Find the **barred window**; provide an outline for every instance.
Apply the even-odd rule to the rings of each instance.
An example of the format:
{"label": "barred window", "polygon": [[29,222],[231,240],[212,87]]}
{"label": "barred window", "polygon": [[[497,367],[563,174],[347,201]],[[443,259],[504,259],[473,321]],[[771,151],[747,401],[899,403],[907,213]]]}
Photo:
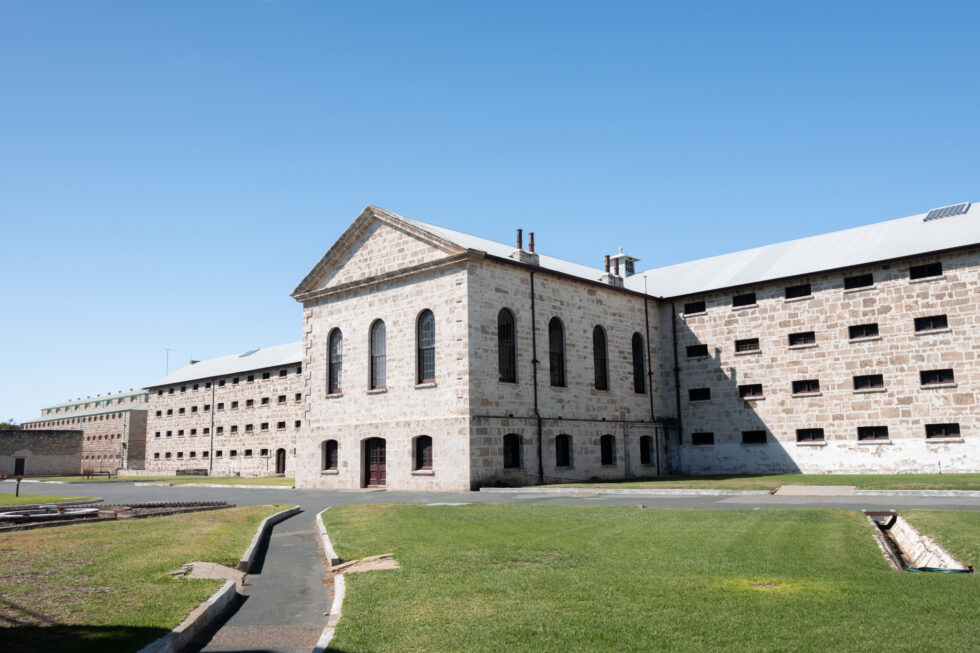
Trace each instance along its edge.
{"label": "barred window", "polygon": [[417,383],[431,382],[435,380],[435,319],[431,310],[425,309],[419,316],[417,323]]}
{"label": "barred window", "polygon": [[858,441],[877,440],[887,440],[889,437],[887,426],[865,426],[863,427],[858,427],[857,431]]}
{"label": "barred window", "polygon": [[640,461],[642,465],[648,465],[653,464],[653,436],[645,435],[640,437]]}
{"label": "barred window", "polygon": [[643,394],[646,392],[645,351],[643,339],[639,333],[634,333],[632,340],[632,357],[633,377],[634,393]]}
{"label": "barred window", "polygon": [[820,392],[819,380],[815,379],[808,379],[804,380],[792,381],[792,390],[793,394],[808,394]]}
{"label": "barred window", "polygon": [[593,331],[594,384],[595,389],[606,391],[609,389],[608,375],[608,362],[606,333],[601,326],[596,326]]}
{"label": "barred window", "polygon": [[516,338],[515,319],[510,310],[504,308],[499,311],[497,325],[498,355],[498,361],[499,381],[516,383]]}
{"label": "barred window", "polygon": [[563,387],[566,385],[565,363],[565,343],[563,326],[560,320],[556,316],[549,321],[549,346],[550,380],[552,386]]}
{"label": "barred window", "polygon": [[615,446],[615,437],[607,434],[600,437],[600,447],[601,465],[606,466],[612,466],[616,465]]}
{"label": "barred window", "polygon": [[338,442],[334,439],[323,441],[321,448],[322,461],[321,468],[323,470],[337,470],[338,466]]}
{"label": "barred window", "polygon": [[875,337],[879,335],[878,323],[869,323],[871,324],[855,325],[849,326],[849,338],[853,339]]}
{"label": "barred window", "polygon": [[797,442],[821,442],[825,440],[824,431],[822,428],[810,428],[808,429],[797,429],[796,434],[797,438]]}
{"label": "barred window", "polygon": [[571,457],[572,445],[571,436],[566,434],[559,434],[555,440],[555,453],[556,467],[571,467]]}
{"label": "barred window", "polygon": [[847,290],[873,286],[874,282],[873,274],[869,273],[844,278],[844,289]]}
{"label": "barred window", "polygon": [[504,436],[503,443],[503,465],[505,469],[519,469],[522,465],[522,441],[520,435],[511,433]]}
{"label": "barred window", "polygon": [[376,389],[384,388],[386,385],[386,330],[385,323],[379,319],[374,322],[370,330],[370,389]]}
{"label": "barred window", "polygon": [[414,459],[415,470],[432,470],[432,437],[425,435],[415,438],[415,461]]}
{"label": "barred window", "polygon": [[342,356],[343,342],[342,333],[340,329],[335,328],[330,334],[328,342],[328,393],[333,394],[339,394],[342,390]]}

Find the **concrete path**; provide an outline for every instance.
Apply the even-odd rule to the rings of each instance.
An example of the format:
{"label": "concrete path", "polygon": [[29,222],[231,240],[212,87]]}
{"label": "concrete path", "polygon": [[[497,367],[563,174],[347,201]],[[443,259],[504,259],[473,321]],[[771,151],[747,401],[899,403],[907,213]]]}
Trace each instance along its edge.
{"label": "concrete path", "polygon": [[324,627],[330,599],[328,587],[322,582],[325,573],[314,523],[316,513],[302,512],[274,526],[264,551],[260,551],[256,567],[248,576],[243,592],[237,603],[237,609],[230,617],[187,650],[195,652],[287,652],[300,651],[308,653],[313,649]]}
{"label": "concrete path", "polygon": [[814,485],[784,485],[779,487],[775,494],[783,496],[850,496],[856,486]]}

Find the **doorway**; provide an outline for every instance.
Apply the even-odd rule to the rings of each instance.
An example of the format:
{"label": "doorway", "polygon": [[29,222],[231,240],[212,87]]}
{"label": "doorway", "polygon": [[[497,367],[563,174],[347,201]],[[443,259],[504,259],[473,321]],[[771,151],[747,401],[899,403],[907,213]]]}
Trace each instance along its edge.
{"label": "doorway", "polygon": [[276,474],[285,474],[286,464],[286,454],[285,449],[281,448],[276,450]]}
{"label": "doorway", "polygon": [[368,487],[382,487],[386,485],[386,443],[384,439],[380,438],[369,438],[365,443],[365,485]]}
{"label": "doorway", "polygon": [[14,476],[23,476],[25,473],[25,458],[14,458]]}

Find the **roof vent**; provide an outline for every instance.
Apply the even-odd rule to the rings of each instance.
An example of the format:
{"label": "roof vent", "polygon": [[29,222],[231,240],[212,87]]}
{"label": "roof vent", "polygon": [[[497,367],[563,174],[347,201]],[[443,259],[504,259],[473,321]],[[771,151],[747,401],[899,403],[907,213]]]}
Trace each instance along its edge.
{"label": "roof vent", "polygon": [[925,222],[967,213],[971,207],[971,203],[968,202],[934,209],[929,212],[923,220]]}
{"label": "roof vent", "polygon": [[251,355],[259,351],[258,347],[257,349],[253,349],[239,355],[239,357],[243,358]]}

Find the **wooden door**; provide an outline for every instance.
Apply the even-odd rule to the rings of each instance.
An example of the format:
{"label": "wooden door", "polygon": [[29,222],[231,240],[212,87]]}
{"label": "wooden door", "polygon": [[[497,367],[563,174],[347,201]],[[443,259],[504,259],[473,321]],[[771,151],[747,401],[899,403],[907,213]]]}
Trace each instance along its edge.
{"label": "wooden door", "polygon": [[386,444],[384,439],[380,438],[370,438],[365,442],[366,485],[371,486],[384,486],[386,483]]}
{"label": "wooden door", "polygon": [[25,473],[25,458],[15,458],[14,465],[14,476],[23,476]]}
{"label": "wooden door", "polygon": [[276,453],[276,474],[284,474],[286,465],[286,454],[285,450],[280,448]]}

